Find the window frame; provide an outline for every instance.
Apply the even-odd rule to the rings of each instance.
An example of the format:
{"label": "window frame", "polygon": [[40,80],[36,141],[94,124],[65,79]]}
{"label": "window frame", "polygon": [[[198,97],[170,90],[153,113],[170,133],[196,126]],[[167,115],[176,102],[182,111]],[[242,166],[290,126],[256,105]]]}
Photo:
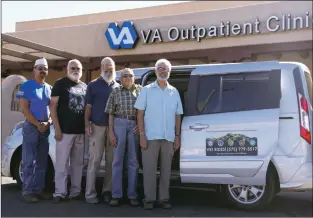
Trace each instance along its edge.
{"label": "window frame", "polygon": [[[279,83],[280,90],[275,97],[281,99],[282,96],[281,91],[281,69],[272,69],[274,70],[253,71],[233,72],[229,73],[217,74],[211,74],[191,75],[188,90],[188,98],[190,102],[186,108],[186,116],[208,115],[224,113],[233,112],[239,112],[259,110],[275,108],[280,108],[280,100],[274,104],[269,108],[265,107],[253,109],[249,108],[249,106],[247,110],[222,111],[221,110],[223,103],[223,93],[219,90],[223,89],[223,85],[226,82],[239,82],[237,81],[248,83],[254,81],[258,81],[262,82],[262,80],[245,80],[246,77],[250,77],[254,75],[266,74],[270,77],[265,81],[269,81],[269,85],[278,81]],[[207,106],[206,104],[200,112],[197,108],[198,103],[199,105],[198,99],[198,95],[200,91],[201,87],[201,81],[204,77],[208,78],[214,76],[219,78],[220,83],[218,87],[218,104],[217,108],[219,108],[219,112],[207,113],[203,113],[203,112]],[[223,81],[223,77],[232,77],[236,78],[237,77],[242,77],[242,79],[234,80],[229,80],[227,79]]]}

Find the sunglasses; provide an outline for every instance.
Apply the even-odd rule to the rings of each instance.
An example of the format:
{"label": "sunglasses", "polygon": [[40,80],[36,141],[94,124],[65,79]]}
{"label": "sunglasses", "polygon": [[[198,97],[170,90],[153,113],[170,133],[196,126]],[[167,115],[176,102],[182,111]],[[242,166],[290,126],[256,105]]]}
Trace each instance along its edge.
{"label": "sunglasses", "polygon": [[71,67],[70,69],[74,71],[77,70],[77,71],[81,69],[77,67]]}
{"label": "sunglasses", "polygon": [[131,78],[134,76],[131,74],[123,74],[122,77],[125,78],[129,78],[127,77]]}

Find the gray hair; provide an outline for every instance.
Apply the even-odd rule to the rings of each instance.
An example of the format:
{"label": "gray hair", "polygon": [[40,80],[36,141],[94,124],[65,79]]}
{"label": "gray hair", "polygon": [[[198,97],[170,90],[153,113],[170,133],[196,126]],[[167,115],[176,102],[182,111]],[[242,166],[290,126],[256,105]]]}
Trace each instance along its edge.
{"label": "gray hair", "polygon": [[170,72],[171,70],[171,63],[166,59],[160,59],[156,62],[155,66],[156,70],[160,64],[165,64],[168,68]]}
{"label": "gray hair", "polygon": [[128,72],[134,75],[134,73],[132,69],[128,68],[125,68],[121,70],[120,73],[121,75],[126,72]]}
{"label": "gray hair", "polygon": [[72,63],[77,63],[82,69],[82,66],[81,62],[77,59],[73,59],[69,61],[67,67],[68,70],[69,68]]}
{"label": "gray hair", "polygon": [[115,67],[115,63],[112,58],[108,57],[104,57],[106,58],[103,58],[101,62],[101,66],[109,65],[110,66]]}

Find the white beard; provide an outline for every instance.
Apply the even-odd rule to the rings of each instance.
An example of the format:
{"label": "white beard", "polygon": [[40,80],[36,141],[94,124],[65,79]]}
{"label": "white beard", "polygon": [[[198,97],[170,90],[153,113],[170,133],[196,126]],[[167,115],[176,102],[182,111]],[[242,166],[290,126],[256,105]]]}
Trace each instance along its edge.
{"label": "white beard", "polygon": [[111,83],[116,77],[114,72],[111,77],[107,77],[103,71],[101,72],[101,76],[107,83]]}
{"label": "white beard", "polygon": [[162,77],[157,74],[157,79],[161,81],[167,81],[169,78],[169,73],[166,77]]}
{"label": "white beard", "polygon": [[68,77],[72,80],[76,81],[80,79],[82,77],[82,73],[77,74],[79,75],[75,74],[77,75],[72,74],[68,74]]}

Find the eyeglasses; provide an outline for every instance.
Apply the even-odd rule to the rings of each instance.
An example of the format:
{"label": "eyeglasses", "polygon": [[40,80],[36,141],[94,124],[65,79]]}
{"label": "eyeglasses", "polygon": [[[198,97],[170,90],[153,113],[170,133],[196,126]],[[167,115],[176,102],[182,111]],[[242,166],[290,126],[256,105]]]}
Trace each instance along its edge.
{"label": "eyeglasses", "polygon": [[76,70],[79,71],[81,69],[77,67],[71,67],[70,69],[74,71]]}
{"label": "eyeglasses", "polygon": [[125,78],[129,78],[127,77],[131,78],[134,76],[131,74],[123,74],[122,77]]}
{"label": "eyeglasses", "polygon": [[166,71],[170,70],[166,67],[158,67],[157,70],[159,71],[163,71],[161,72]]}

